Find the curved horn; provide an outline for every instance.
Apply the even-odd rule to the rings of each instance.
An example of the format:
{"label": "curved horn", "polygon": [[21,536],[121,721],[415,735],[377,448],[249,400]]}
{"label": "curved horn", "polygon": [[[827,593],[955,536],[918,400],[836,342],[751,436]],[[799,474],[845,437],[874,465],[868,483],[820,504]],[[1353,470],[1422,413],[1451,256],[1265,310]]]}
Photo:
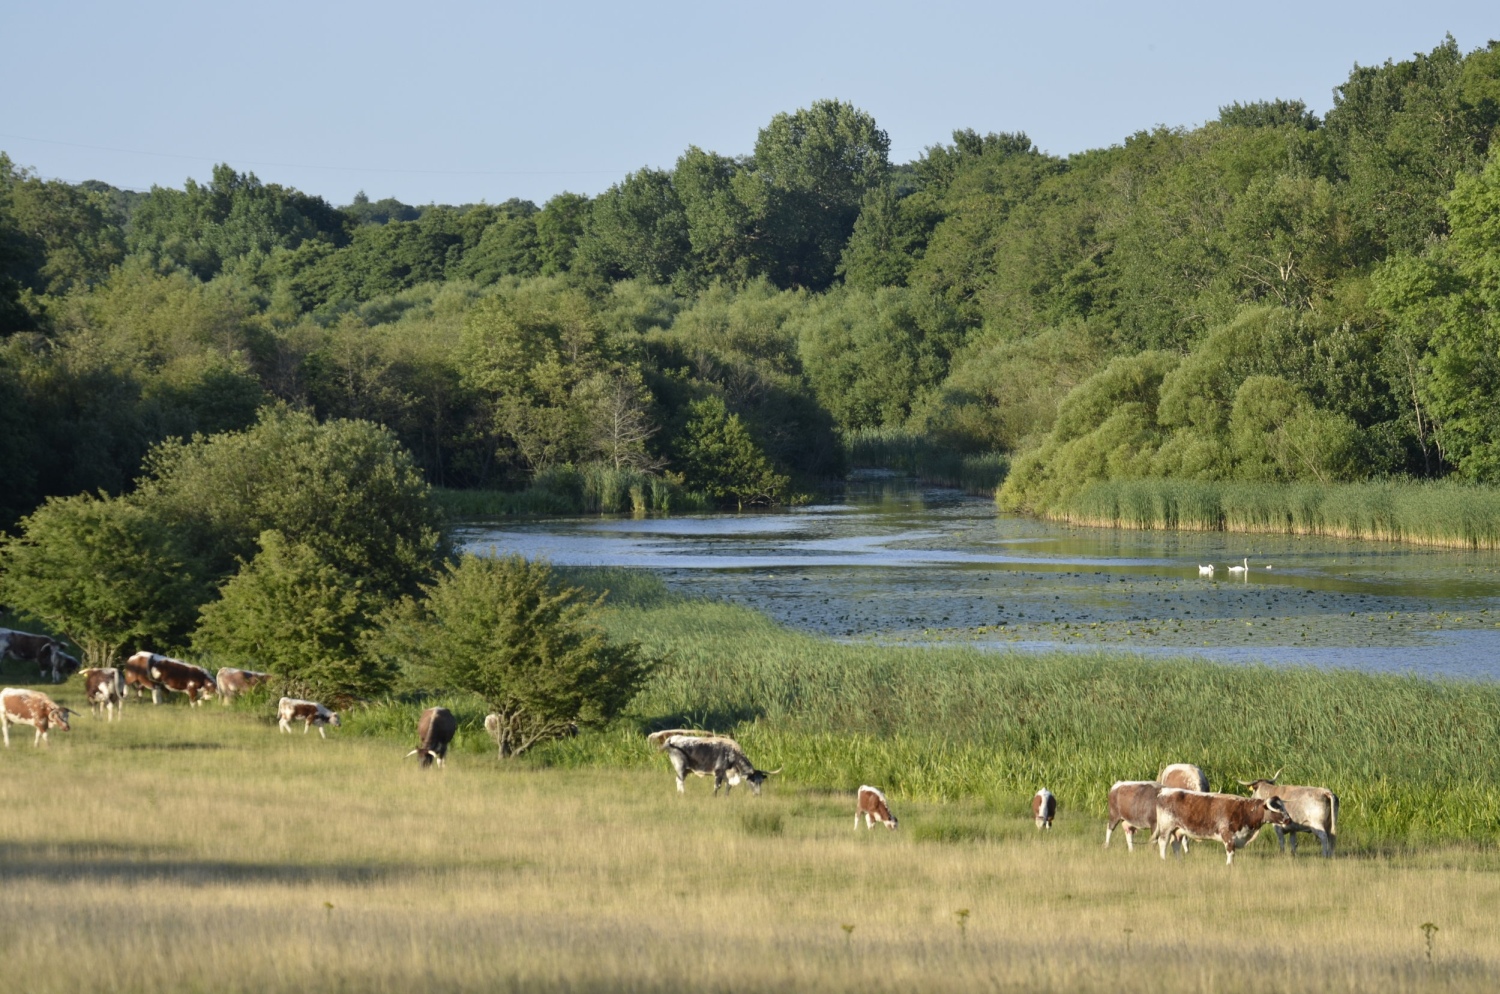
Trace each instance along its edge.
{"label": "curved horn", "polygon": [[1269,779],[1274,784],[1279,778],[1285,767],[1283,767],[1277,770],[1275,774]]}
{"label": "curved horn", "polygon": [[1245,787],[1251,787],[1254,785],[1254,781],[1245,781],[1241,779],[1236,778],[1239,784]]}
{"label": "curved horn", "polygon": [[771,775],[775,775],[780,773],[784,767],[778,767],[777,769],[769,771],[763,771],[767,776]]}
{"label": "curved horn", "polygon": [[415,749],[403,756],[403,759],[416,755],[420,752],[420,749]]}

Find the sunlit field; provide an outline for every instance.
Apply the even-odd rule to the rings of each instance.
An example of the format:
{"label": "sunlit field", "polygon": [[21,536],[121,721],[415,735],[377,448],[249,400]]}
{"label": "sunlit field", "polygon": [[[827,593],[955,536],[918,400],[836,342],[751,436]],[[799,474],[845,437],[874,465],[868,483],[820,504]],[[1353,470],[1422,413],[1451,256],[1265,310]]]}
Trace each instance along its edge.
{"label": "sunlit field", "polygon": [[[1024,796],[998,802],[892,803],[903,822],[897,832],[854,830],[852,792],[815,789],[783,775],[758,799],[738,789],[726,801],[697,779],[679,800],[668,769],[563,769],[503,765],[493,757],[461,748],[444,771],[418,772],[401,742],[347,734],[281,735],[267,719],[221,708],[131,706],[115,725],[81,716],[45,750],[15,735],[0,780],[6,822],[0,841],[0,958],[28,992],[68,991],[829,990],[1220,990],[1225,991],[1492,990],[1500,974],[1500,935],[1493,926],[1500,886],[1500,854],[1462,845],[1333,859],[1280,856],[1268,835],[1227,866],[1213,845],[1165,865],[1148,849],[1103,851],[1101,819],[1064,807],[1054,832],[1038,834],[1024,813]],[[1422,923],[1436,924],[1429,961]]]}

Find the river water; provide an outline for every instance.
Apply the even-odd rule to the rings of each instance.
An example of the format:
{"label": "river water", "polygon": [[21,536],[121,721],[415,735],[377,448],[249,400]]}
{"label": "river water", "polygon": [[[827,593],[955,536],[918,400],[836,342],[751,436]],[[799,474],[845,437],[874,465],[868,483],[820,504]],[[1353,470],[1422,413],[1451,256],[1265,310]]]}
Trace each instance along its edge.
{"label": "river water", "polygon": [[[544,557],[559,565],[600,565],[650,569],[677,591],[747,604],[789,626],[849,640],[889,643],[958,644],[1033,650],[1106,647],[1159,655],[1194,655],[1226,661],[1298,664],[1481,679],[1500,679],[1500,554],[1297,537],[1075,528],[996,512],[992,501],[894,479],[862,479],[810,506],[758,513],[683,516],[661,519],[571,518],[465,527],[459,539],[472,552]],[[1199,565],[1216,565],[1214,578],[1199,576]],[[1248,557],[1248,570],[1228,573]]]}

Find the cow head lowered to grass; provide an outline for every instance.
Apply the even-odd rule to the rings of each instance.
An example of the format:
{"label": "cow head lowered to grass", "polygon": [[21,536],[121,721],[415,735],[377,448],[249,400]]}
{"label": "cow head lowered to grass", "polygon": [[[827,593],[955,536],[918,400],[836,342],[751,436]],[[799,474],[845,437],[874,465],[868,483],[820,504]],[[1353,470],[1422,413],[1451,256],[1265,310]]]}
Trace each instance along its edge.
{"label": "cow head lowered to grass", "polygon": [[649,742],[668,755],[676,775],[678,794],[685,793],[685,780],[688,773],[714,777],[714,795],[722,785],[727,793],[742,781],[749,783],[753,794],[758,796],[765,779],[781,772],[781,768],[769,771],[756,769],[737,742],[728,737],[706,732],[676,729],[656,732],[647,736]]}

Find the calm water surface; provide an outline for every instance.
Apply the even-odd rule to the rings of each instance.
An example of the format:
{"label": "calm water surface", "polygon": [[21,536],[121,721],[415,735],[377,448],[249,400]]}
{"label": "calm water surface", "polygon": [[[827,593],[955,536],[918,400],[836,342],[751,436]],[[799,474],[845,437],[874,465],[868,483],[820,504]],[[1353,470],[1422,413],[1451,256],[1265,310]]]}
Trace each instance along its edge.
{"label": "calm water surface", "polygon": [[[1500,678],[1500,555],[1292,537],[1077,529],[995,512],[992,501],[892,480],[852,482],[842,494],[812,506],[762,513],[634,520],[581,518],[464,528],[459,537],[472,552],[544,557],[559,565],[603,565],[651,569],[675,590],[747,604],[790,626],[852,640],[969,644],[999,648],[1113,647],[1148,653],[1492,679]],[[1198,565],[1217,567],[1214,578],[1199,577]],[[1226,572],[1249,557],[1247,572]]]}

